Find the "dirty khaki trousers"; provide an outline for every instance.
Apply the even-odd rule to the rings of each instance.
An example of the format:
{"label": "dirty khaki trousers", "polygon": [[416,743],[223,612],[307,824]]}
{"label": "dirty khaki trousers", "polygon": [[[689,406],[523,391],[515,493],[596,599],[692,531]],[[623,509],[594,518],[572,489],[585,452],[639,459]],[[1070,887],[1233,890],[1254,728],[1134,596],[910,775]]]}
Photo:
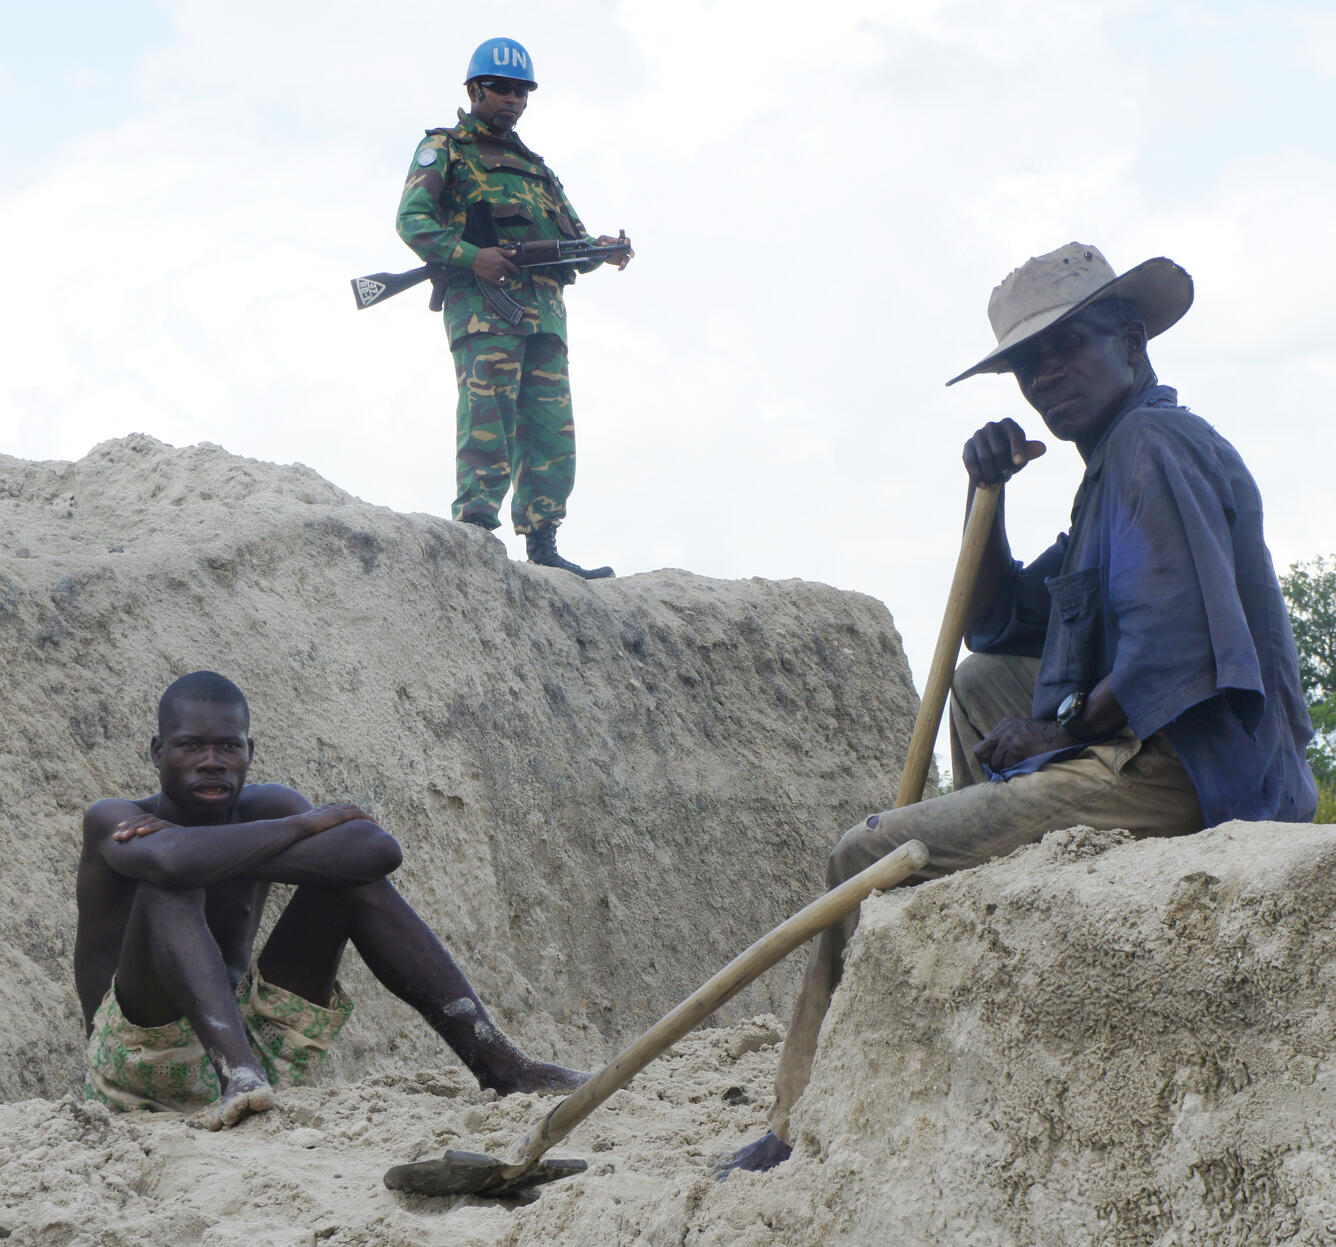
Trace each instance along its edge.
{"label": "dirty khaki trousers", "polygon": [[[1138,837],[1188,834],[1203,829],[1203,819],[1194,788],[1177,756],[1161,733],[1139,742],[1127,729],[1112,741],[1091,746],[1076,757],[1003,782],[988,782],[971,751],[1005,716],[1029,716],[1039,660],[1005,655],[970,655],[960,664],[953,677],[950,725],[953,778],[957,791],[922,803],[876,814],[847,831],[832,851],[827,866],[827,887],[837,886],[905,842],[917,838],[929,849],[929,863],[900,886],[923,882],[981,864],[1036,841],[1049,831],[1080,825],[1101,829],[1125,828]],[[781,1054],[769,1124],[778,1137],[789,1141],[789,1113],[808,1083],[821,1025],[841,974],[844,951],[859,921],[857,911],[816,938]]]}

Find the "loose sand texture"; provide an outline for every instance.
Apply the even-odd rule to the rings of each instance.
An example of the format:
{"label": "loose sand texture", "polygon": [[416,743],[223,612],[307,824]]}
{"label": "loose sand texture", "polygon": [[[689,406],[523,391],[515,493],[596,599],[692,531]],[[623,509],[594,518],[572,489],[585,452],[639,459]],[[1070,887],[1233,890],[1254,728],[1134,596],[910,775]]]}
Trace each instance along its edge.
{"label": "loose sand texture", "polygon": [[979,1247],[1245,1247],[1336,1243],[1336,837],[1329,828],[1232,823],[1187,839],[1133,843],[1121,832],[1062,831],[993,865],[868,901],[819,1048],[812,1085],[796,1110],[796,1155],[773,1173],[711,1181],[707,1162],[762,1130],[781,1029],[770,1016],[691,1035],[588,1119],[551,1154],[586,1158],[589,1172],[549,1186],[532,1205],[403,1195],[382,1187],[385,1167],[459,1148],[498,1155],[554,1102],[526,1096],[493,1101],[455,1067],[285,1093],[277,1110],[215,1135],[163,1114],[110,1115],[71,1096],[0,1105],[0,1235],[8,1244],[74,1247],[223,1247],[538,1247],[800,1247],[900,1243]]}
{"label": "loose sand texture", "polygon": [[1069,829],[980,870],[868,904],[846,982],[828,1017],[812,1085],[795,1119],[800,1156],[792,1186],[775,1181],[748,1207],[785,1220],[793,1236],[756,1242],[870,1243],[869,1226],[895,1226],[902,1242],[956,1244],[1258,1245],[1336,1243],[1336,830],[1329,826],[1233,823],[1188,838],[1132,842],[1124,833]]}
{"label": "loose sand texture", "polygon": [[[233,677],[249,695],[257,753],[252,779],[290,783],[314,799],[364,803],[405,846],[397,884],[451,947],[499,1019],[538,1055],[585,1063],[603,1059],[820,888],[826,851],[845,826],[892,801],[917,702],[893,621],[878,601],[813,583],[711,580],[674,570],[597,582],[509,561],[500,542],[476,527],[365,505],[305,468],[248,461],[209,444],[179,449],[136,435],[102,444],[77,463],[35,463],[0,457],[0,647],[5,673],[0,720],[0,1097],[61,1096],[82,1077],[82,1032],[72,985],[73,885],[82,810],[100,796],[150,794],[157,780],[146,756],[159,692],[180,673],[210,667]],[[417,1069],[454,1060],[414,1013],[387,996],[351,954],[345,979],[359,1006],[330,1063],[336,1078]],[[716,1020],[787,1010],[799,966],[793,961],[738,997]]]}
{"label": "loose sand texture", "polygon": [[206,664],[235,674],[252,694],[262,776],[371,805],[406,844],[402,887],[446,936],[513,1031],[543,1055],[599,1061],[812,892],[832,836],[891,797],[914,700],[890,618],[876,602],[810,584],[720,583],[673,571],[596,584],[507,562],[498,542],[468,528],[365,506],[307,472],[134,438],[102,445],[77,465],[0,462],[0,636],[8,676],[0,725],[0,818],[5,836],[0,991],[0,1240],[18,1247],[531,1247],[796,1247],[898,1243],[972,1247],[1226,1247],[1336,1244],[1336,836],[1329,827],[1234,823],[1182,839],[1133,842],[1124,832],[1062,831],[991,865],[868,901],[822,1036],[811,1087],[794,1112],[795,1156],[774,1172],[712,1182],[707,1162],[760,1133],[801,953],[619,1092],[553,1152],[591,1162],[526,1205],[404,1195],[383,1188],[384,1169],[453,1147],[501,1155],[554,1101],[483,1094],[410,1012],[390,1003],[351,956],[348,979],[362,1002],[331,1078],[218,1135],[171,1115],[111,1114],[77,1096],[78,1021],[68,976],[78,812],[99,794],[150,791],[145,749],[156,692],[179,671]]}

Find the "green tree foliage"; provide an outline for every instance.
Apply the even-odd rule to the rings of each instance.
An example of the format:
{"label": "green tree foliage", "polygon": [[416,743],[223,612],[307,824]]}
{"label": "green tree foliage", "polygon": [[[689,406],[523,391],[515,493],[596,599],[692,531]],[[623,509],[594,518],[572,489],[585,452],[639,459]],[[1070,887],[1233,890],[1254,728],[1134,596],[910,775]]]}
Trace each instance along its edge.
{"label": "green tree foliage", "polygon": [[1297,646],[1302,685],[1316,734],[1309,748],[1309,758],[1319,785],[1318,822],[1336,822],[1336,555],[1293,564],[1280,580]]}

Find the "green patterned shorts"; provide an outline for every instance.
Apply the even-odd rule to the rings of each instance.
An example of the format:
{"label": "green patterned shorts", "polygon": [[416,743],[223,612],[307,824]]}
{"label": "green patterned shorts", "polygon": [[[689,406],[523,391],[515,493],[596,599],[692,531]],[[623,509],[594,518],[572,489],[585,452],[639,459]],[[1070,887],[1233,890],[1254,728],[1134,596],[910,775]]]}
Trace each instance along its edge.
{"label": "green patterned shorts", "polygon": [[[128,1021],[120,1009],[113,982],[97,1011],[86,1051],[89,1070],[84,1092],[86,1100],[95,1100],[117,1109],[145,1108],[191,1113],[221,1098],[218,1076],[186,1018],[159,1026],[143,1028]],[[336,984],[332,1003],[324,1008],[263,980],[255,965],[238,986],[236,995],[250,1043],[272,1085],[302,1085],[309,1081],[353,1010],[353,1000]]]}

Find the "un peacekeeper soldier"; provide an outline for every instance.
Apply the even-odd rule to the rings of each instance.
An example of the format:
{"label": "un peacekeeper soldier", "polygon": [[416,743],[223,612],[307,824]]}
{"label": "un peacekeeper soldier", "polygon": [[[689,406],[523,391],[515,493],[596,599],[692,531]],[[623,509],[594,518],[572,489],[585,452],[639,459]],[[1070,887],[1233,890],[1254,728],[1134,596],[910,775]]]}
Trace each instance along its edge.
{"label": "un peacekeeper soldier", "polygon": [[[1192,278],[1167,258],[1152,259],[1118,277],[1095,247],[1073,243],[1024,264],[995,288],[988,308],[998,347],[947,384],[984,372],[1014,372],[1022,394],[1055,437],[1074,443],[1087,466],[1066,534],[1028,566],[1011,559],[1001,501],[973,598],[966,641],[974,652],[957,667],[952,687],[951,748],[956,791],[923,803],[873,815],[847,832],[830,856],[827,881],[834,887],[911,838],[928,846],[930,864],[907,882],[920,882],[984,863],[1056,830],[1077,825],[1128,830],[1138,837],[1187,834],[1232,819],[1308,822],[1316,810],[1316,788],[1304,754],[1312,730],[1301,693],[1295,644],[1263,534],[1259,491],[1235,449],[1156,379],[1145,343],[1177,322],[1193,302]],[[769,1134],[721,1160],[715,1172],[771,1169],[789,1156],[789,1112],[807,1084],[820,1029],[857,915],[822,934],[815,944],[780,1060]],[[1003,484],[1045,451],[1010,417],[978,430],[963,450],[970,486]]]}
{"label": "un peacekeeper soldier", "polygon": [[[596,579],[613,575],[611,567],[585,569],[557,554],[556,537],[574,481],[575,447],[569,386],[563,286],[606,262],[624,269],[632,255],[629,247],[610,259],[555,267],[518,269],[505,242],[564,239],[616,244],[609,235],[590,240],[553,171],[513,133],[536,82],[528,52],[514,40],[495,37],[476,48],[466,71],[469,113],[460,110],[455,128],[430,130],[418,146],[398,209],[397,228],[402,239],[426,262],[445,265],[444,318],[455,362],[459,392],[455,520],[494,530],[504,496],[513,483],[512,518],[516,532],[525,535],[529,561]],[[484,300],[474,276],[503,287],[524,309],[523,319],[513,327]]]}
{"label": "un peacekeeper soldier", "polygon": [[[146,799],[102,799],[87,809],[77,883],[78,921],[73,969],[89,1039],[86,1097],[115,1107],[200,1112],[203,1125],[217,1130],[274,1107],[273,1085],[301,1084],[316,1069],[353,1009],[335,976],[350,940],[380,983],[423,1015],[484,1086],[500,1093],[573,1090],[585,1075],[528,1057],[495,1025],[454,959],[388,879],[402,859],[397,842],[354,804],[312,805],[302,794],[278,784],[245,784],[253,752],[246,701],[238,686],[212,671],[182,676],[163,693],[151,752],[162,789]],[[257,958],[252,954],[268,892],[274,882],[297,885]]]}

